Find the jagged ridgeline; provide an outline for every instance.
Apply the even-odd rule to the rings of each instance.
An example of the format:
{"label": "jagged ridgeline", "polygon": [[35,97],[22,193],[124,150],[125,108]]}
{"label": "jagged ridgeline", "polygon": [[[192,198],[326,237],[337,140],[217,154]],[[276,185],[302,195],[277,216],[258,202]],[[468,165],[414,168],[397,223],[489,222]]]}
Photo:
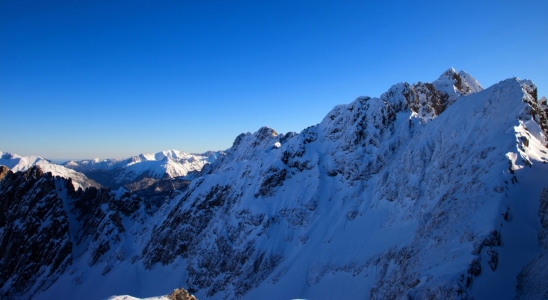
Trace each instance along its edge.
{"label": "jagged ridgeline", "polygon": [[[130,221],[133,228],[136,223],[143,223],[153,212],[151,207],[141,199],[129,193],[118,195],[107,189],[91,187],[75,190],[71,179],[54,176],[49,173],[43,173],[39,166],[34,166],[26,171],[13,173],[6,168],[2,169],[3,178],[0,184],[2,218],[0,222],[2,236],[0,254],[0,262],[2,290],[2,298],[18,298],[22,295],[32,295],[47,288],[74,263],[75,258],[82,260],[88,265],[93,266],[110,250],[111,246],[122,241],[125,237],[125,231],[132,229],[124,227],[123,221]],[[103,270],[107,273],[108,267],[104,266]]]}
{"label": "jagged ridgeline", "polygon": [[134,193],[93,187],[75,190],[70,179],[55,177],[36,168],[16,173],[3,169],[0,185],[1,218],[0,297],[10,299],[26,298],[49,299],[68,295],[81,299],[99,299],[122,294],[143,297],[161,295],[182,285],[200,299],[369,298],[373,299],[422,298],[470,299],[475,298],[540,298],[548,296],[546,258],[546,193],[544,179],[548,173],[546,99],[538,100],[536,87],[530,80],[508,79],[485,89],[469,74],[449,69],[432,83],[398,83],[378,98],[360,97],[349,104],[335,106],[320,123],[297,133],[280,134],[268,127],[238,136],[231,147],[201,169],[184,190],[172,194],[159,208]]}

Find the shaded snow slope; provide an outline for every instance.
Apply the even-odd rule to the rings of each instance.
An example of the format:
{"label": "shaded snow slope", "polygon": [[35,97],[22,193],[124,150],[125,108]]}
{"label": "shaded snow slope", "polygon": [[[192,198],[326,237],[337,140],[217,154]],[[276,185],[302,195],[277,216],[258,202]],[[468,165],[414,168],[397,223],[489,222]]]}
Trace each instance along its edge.
{"label": "shaded snow slope", "polygon": [[[540,222],[541,228],[538,232],[537,237],[541,252],[523,268],[517,278],[518,283],[516,287],[517,291],[516,299],[531,299],[540,298],[544,299],[548,298],[548,286],[545,279],[548,278],[548,186],[541,191],[537,215]],[[528,223],[533,225],[529,230],[529,235],[534,235],[538,225],[535,221],[537,220],[534,215],[534,211],[530,209],[528,216]],[[534,197],[534,191],[539,191],[536,187],[529,196]],[[534,239],[530,238],[527,240],[531,241]],[[518,235],[517,239],[522,239]],[[536,180],[541,179],[537,177]]]}
{"label": "shaded snow slope", "polygon": [[[35,299],[48,299],[70,295],[83,299],[98,299],[124,294],[144,298],[162,294],[183,285],[200,299],[369,298],[375,299],[428,298],[470,299],[487,297],[510,299],[517,295],[538,296],[543,287],[516,293],[517,276],[521,271],[522,286],[538,287],[538,281],[529,280],[542,271],[528,265],[542,253],[536,234],[544,227],[539,220],[539,194],[545,186],[547,152],[546,148],[545,105],[537,101],[535,84],[528,80],[507,79],[484,90],[470,75],[450,69],[432,83],[396,84],[378,98],[360,97],[351,103],[334,107],[320,123],[298,133],[280,134],[268,127],[239,136],[225,154],[203,169],[203,176],[192,181],[184,192],[178,192],[155,212],[139,209],[116,217],[116,200],[97,200],[96,209],[92,203],[85,207],[98,215],[97,221],[80,211],[66,208],[71,236],[75,245],[72,262],[48,289],[37,295]],[[94,224],[87,235],[77,229],[84,224]],[[75,203],[67,194],[62,198],[67,208]]]}
{"label": "shaded snow slope", "polygon": [[40,167],[44,172],[50,172],[55,176],[59,176],[72,179],[76,189],[80,187],[84,188],[92,186],[99,187],[101,185],[91,179],[87,178],[84,174],[63,166],[55,164],[55,163],[39,156],[21,156],[7,152],[0,152],[0,165],[6,166],[14,172],[25,171],[36,165]]}

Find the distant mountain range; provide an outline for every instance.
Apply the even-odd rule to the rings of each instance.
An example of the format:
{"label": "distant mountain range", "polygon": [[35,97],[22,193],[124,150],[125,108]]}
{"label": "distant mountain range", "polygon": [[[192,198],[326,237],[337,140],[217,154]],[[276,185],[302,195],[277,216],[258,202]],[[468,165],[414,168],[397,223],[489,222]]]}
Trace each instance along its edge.
{"label": "distant mountain range", "polygon": [[122,186],[131,182],[135,182],[137,178],[146,174],[149,178],[163,179],[190,176],[195,173],[200,171],[205,164],[213,162],[222,152],[214,152],[212,151],[201,154],[192,154],[175,150],[152,153],[145,153],[122,160],[110,159],[98,160],[100,159],[75,161],[69,161],[62,164],[63,166],[88,175],[90,177],[97,172],[108,172],[112,173],[111,177],[107,180],[102,179],[106,186],[111,186],[116,189],[116,184]]}
{"label": "distant mountain range", "polygon": [[92,186],[97,187],[107,187],[115,190],[121,188],[146,198],[159,206],[170,193],[175,190],[184,190],[189,183],[201,170],[203,166],[212,162],[224,152],[220,151],[211,151],[201,154],[192,154],[175,150],[170,150],[154,153],[145,153],[125,159],[101,159],[74,161],[68,161],[59,165],[50,160],[45,159],[38,156],[22,156],[6,152],[1,152],[0,165],[5,165],[13,171],[25,171],[35,165],[40,166],[44,172],[50,172],[54,175],[72,179],[75,188]]}
{"label": "distant mountain range", "polygon": [[75,188],[84,188],[92,186],[97,187],[101,186],[99,183],[87,177],[84,174],[57,164],[50,160],[45,159],[39,156],[21,156],[7,152],[0,152],[0,165],[6,166],[14,172],[29,170],[33,166],[39,166],[45,172],[51,172],[52,174],[66,178],[71,178]]}
{"label": "distant mountain range", "polygon": [[175,150],[153,153],[145,153],[122,160],[110,159],[98,160],[100,159],[76,161],[69,161],[61,164],[65,167],[79,172],[107,187],[114,189],[122,188],[153,201],[156,205],[160,205],[173,190],[184,190],[191,180],[195,178],[204,166],[212,162],[224,153],[220,151],[211,151],[201,154],[192,154]]}
{"label": "distant mountain range", "polygon": [[[41,165],[19,157],[26,168],[0,168],[0,299],[54,299],[58,298],[101,299],[115,295],[130,295],[142,298],[165,294],[181,286],[201,299],[542,299],[548,297],[548,181],[548,105],[545,97],[539,100],[533,81],[510,78],[485,89],[468,73],[449,69],[433,82],[397,83],[378,98],[359,97],[351,103],[334,107],[321,122],[296,133],[281,134],[268,127],[239,135],[227,151],[195,155],[172,151],[141,155],[124,160],[66,162],[63,170],[79,171],[107,188],[76,189],[65,174],[44,171]],[[165,192],[163,200],[153,201],[154,185],[176,179],[187,180],[188,186]]]}

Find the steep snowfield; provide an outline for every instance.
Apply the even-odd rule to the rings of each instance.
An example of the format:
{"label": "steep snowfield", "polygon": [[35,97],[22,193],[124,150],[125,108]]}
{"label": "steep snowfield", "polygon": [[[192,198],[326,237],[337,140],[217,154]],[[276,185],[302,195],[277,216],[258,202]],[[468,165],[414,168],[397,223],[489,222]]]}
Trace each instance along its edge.
{"label": "steep snowfield", "polygon": [[59,176],[73,179],[73,183],[76,189],[80,187],[85,188],[91,186],[101,186],[98,183],[86,177],[84,174],[54,163],[39,156],[21,156],[7,152],[0,152],[0,165],[6,166],[14,172],[25,171],[35,165],[39,166],[45,172],[50,172],[55,176]]}
{"label": "steep snowfield", "polygon": [[[117,217],[123,229],[109,235],[109,219],[115,212],[109,212],[98,221],[88,220],[89,225],[101,222],[107,229],[89,229],[101,239],[86,237],[74,251],[72,263],[47,290],[37,295],[35,299],[51,299],[69,295],[83,299],[102,299],[114,295],[145,297],[163,295],[181,285],[201,299],[319,299],[486,298],[511,299],[515,296],[537,297],[542,290],[536,278],[545,274],[530,263],[545,260],[537,239],[542,228],[539,207],[548,207],[539,201],[540,192],[547,184],[546,103],[537,103],[535,85],[529,80],[508,79],[484,90],[469,74],[450,69],[432,83],[396,84],[379,98],[361,97],[349,104],[336,106],[320,123],[298,133],[279,134],[269,127],[238,136],[230,149],[204,169],[205,174],[153,213],[128,214]],[[522,287],[536,286],[525,291],[515,289],[519,273]],[[68,196],[60,195],[67,205],[71,206]],[[77,222],[68,214],[69,223]],[[142,161],[153,157],[143,155]]]}
{"label": "steep snowfield", "polygon": [[[523,154],[534,156],[540,156],[540,160],[532,159],[530,167],[527,163],[518,161],[517,167],[521,169],[515,171],[514,183],[505,184],[504,197],[501,201],[495,223],[501,235],[501,247],[493,247],[497,254],[496,259],[498,263],[495,270],[490,265],[489,249],[481,254],[481,263],[482,273],[474,282],[472,289],[472,295],[477,299],[513,299],[516,295],[517,277],[521,270],[543,251],[538,246],[538,235],[541,228],[538,215],[539,197],[543,187],[548,186],[548,181],[546,177],[548,173],[548,166],[542,162],[546,159],[546,154],[541,153],[547,149],[536,140],[531,140],[528,147],[523,146],[520,139],[515,141],[525,150]],[[529,136],[523,125],[515,128],[516,137]],[[538,293],[535,297],[526,297],[523,299],[544,298],[548,296],[540,297]],[[546,278],[547,273],[532,275]]]}

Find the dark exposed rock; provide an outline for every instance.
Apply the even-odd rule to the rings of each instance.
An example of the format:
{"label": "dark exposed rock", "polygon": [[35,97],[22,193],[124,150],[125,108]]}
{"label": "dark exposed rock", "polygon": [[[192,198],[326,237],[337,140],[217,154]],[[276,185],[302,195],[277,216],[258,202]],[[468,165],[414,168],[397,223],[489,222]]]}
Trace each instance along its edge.
{"label": "dark exposed rock", "polygon": [[176,192],[184,192],[192,181],[185,178],[173,178],[171,179],[164,179],[156,181],[156,182],[144,189],[134,191],[133,193],[156,207],[159,207]]}
{"label": "dark exposed rock", "polygon": [[266,127],[261,127],[255,135],[256,136],[256,140],[253,142],[252,146],[255,147],[259,145],[260,145],[261,142],[270,137],[274,137],[278,135],[278,134],[274,129]]}
{"label": "dark exposed rock", "polygon": [[[122,224],[122,217],[135,218],[137,211],[141,210],[146,214],[150,214],[154,211],[139,198],[129,193],[118,197],[107,189],[91,187],[84,190],[74,190],[71,180],[53,176],[49,173],[44,174],[40,168],[36,166],[24,172],[13,173],[9,171],[0,183],[0,299],[16,299],[23,295],[29,296],[48,288],[81,253],[72,253],[76,245],[84,245],[83,250],[88,249],[90,254],[89,264],[93,265],[99,262],[105,254],[124,238],[120,235],[127,231]],[[70,226],[78,229],[71,237]],[[71,223],[69,215],[73,215],[75,223]]]}
{"label": "dark exposed rock", "polygon": [[7,174],[9,170],[9,168],[5,166],[0,166],[0,181],[2,181],[2,180]]}
{"label": "dark exposed rock", "polygon": [[448,103],[449,97],[445,92],[439,91],[430,83],[419,83],[412,86],[416,94],[414,101],[407,104],[414,113],[419,113],[419,108],[422,107],[423,109],[423,115],[419,117],[424,117],[428,116],[424,113],[431,113],[436,116],[442,113],[447,107],[450,103]]}
{"label": "dark exposed rock", "polygon": [[[165,223],[160,227],[155,229],[152,238],[143,251],[145,267],[149,268],[156,263],[168,264],[178,256],[187,257],[195,239],[199,238],[200,233],[206,229],[209,223],[222,205],[227,202],[233,202],[232,198],[228,198],[231,191],[230,186],[224,186],[216,185],[205,195],[201,195],[198,200],[194,203],[192,210],[182,210],[176,209],[183,205],[185,198],[181,199],[169,215]],[[173,233],[177,235],[177,239],[172,238]]]}
{"label": "dark exposed rock", "polygon": [[501,239],[500,232],[496,230],[492,230],[489,235],[485,237],[480,241],[475,243],[474,248],[472,252],[472,254],[479,254],[483,248],[483,247],[487,246],[488,247],[500,247],[502,243]]}
{"label": "dark exposed rock", "polygon": [[489,258],[488,262],[487,262],[493,272],[494,271],[497,269],[498,265],[498,252],[492,248],[490,247],[487,251],[486,253]]}
{"label": "dark exposed rock", "polygon": [[[88,177],[100,183],[99,187],[102,186],[110,188],[114,190],[123,188],[135,194],[156,207],[160,207],[165,201],[168,196],[177,191],[184,191],[192,179],[200,176],[198,171],[191,171],[185,176],[172,178],[166,173],[161,179],[156,175],[149,172],[144,172],[135,178],[131,177],[125,177],[126,170],[123,168],[119,168],[106,170],[102,169],[83,169],[75,168],[83,173]],[[205,171],[209,170],[209,163],[204,170]],[[132,158],[137,160],[137,157]],[[120,178],[125,178],[122,181]]]}
{"label": "dark exposed rock", "polygon": [[[542,228],[544,229],[548,229],[548,188],[544,188],[541,193],[538,214]],[[539,240],[546,239],[548,238],[548,236],[539,236]]]}
{"label": "dark exposed rock", "polygon": [[69,226],[67,214],[63,208],[63,201],[56,192],[55,185],[55,178],[49,173],[45,175],[39,167],[33,167],[25,172],[9,173],[0,184],[0,299],[17,299],[21,294],[31,295],[47,288],[53,283],[58,275],[62,273],[71,262],[72,245],[69,234]]}
{"label": "dark exposed rock", "polygon": [[278,170],[280,169],[271,168],[269,174],[265,176],[265,178],[261,184],[259,191],[261,195],[268,197],[273,195],[276,187],[282,186],[285,179],[287,175],[287,171],[284,169]]}
{"label": "dark exposed rock", "polygon": [[471,275],[476,277],[480,275],[481,273],[481,263],[479,257],[476,257],[470,264],[470,266],[468,272]]}
{"label": "dark exposed rock", "polygon": [[[525,86],[524,90],[530,97],[524,97],[523,101],[524,101],[528,104],[530,108],[528,112],[533,118],[533,119],[541,128],[545,136],[548,136],[548,103],[544,97],[539,101],[537,97],[537,87]],[[548,141],[544,141],[546,146]]]}
{"label": "dark exposed rock", "polygon": [[175,289],[173,292],[168,295],[167,296],[168,299],[173,300],[196,300],[198,299],[183,288],[178,288],[180,289]]}

